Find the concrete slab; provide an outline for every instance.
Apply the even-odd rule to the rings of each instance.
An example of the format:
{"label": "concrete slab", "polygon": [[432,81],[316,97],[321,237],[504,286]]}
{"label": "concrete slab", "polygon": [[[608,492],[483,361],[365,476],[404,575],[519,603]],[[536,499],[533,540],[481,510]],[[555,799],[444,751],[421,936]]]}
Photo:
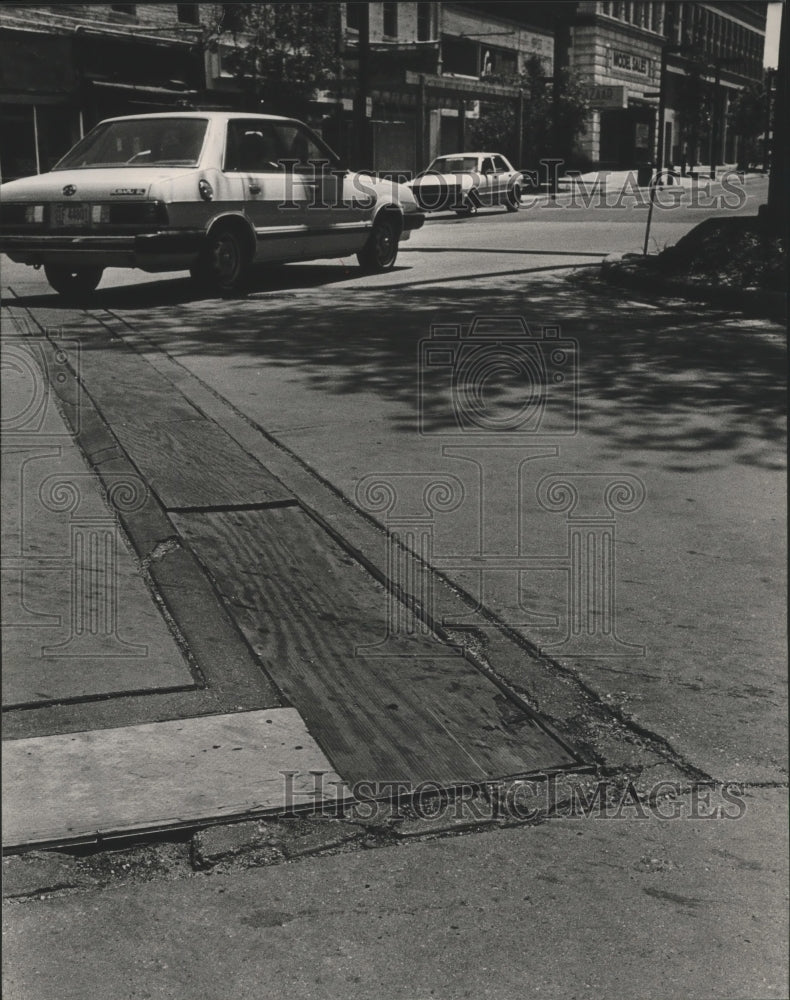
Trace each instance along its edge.
{"label": "concrete slab", "polygon": [[66,844],[137,832],[182,827],[216,819],[265,814],[343,798],[343,782],[307,730],[296,709],[277,709],[138,725],[107,730],[5,741],[2,765],[4,796],[2,839],[6,848]]}
{"label": "concrete slab", "polygon": [[745,793],[746,812],[737,820],[695,818],[691,796],[678,800],[678,818],[568,819],[474,835],[346,854],[236,873],[129,886],[5,905],[5,992],[16,1000],[96,1000],[142,997],[254,1000],[397,1000],[540,997],[546,1000],[635,998],[639,1000],[749,998],[787,998],[787,834],[785,789],[762,789]]}
{"label": "concrete slab", "polygon": [[[9,707],[90,698],[115,693],[195,688],[196,680],[118,526],[117,511],[145,503],[147,487],[136,475],[113,477],[105,497],[94,474],[87,466],[55,404],[44,370],[49,356],[35,336],[4,337],[2,343],[3,446],[2,455],[3,501],[2,507],[3,707]],[[65,370],[47,373],[53,379],[74,377]]]}

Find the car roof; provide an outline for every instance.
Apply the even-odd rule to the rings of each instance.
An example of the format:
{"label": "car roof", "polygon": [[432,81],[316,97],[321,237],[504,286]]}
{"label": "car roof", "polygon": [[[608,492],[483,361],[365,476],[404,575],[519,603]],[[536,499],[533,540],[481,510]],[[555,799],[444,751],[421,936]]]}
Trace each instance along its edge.
{"label": "car roof", "polygon": [[189,111],[185,111],[150,113],[144,114],[119,116],[103,119],[101,123],[128,120],[153,119],[181,119],[185,118],[206,119],[253,119],[283,121],[293,121],[294,119],[285,116],[229,111]]}
{"label": "car roof", "polygon": [[503,154],[491,152],[461,152],[457,153],[451,153],[441,154],[434,159],[440,159],[460,157],[469,157],[502,156]]}

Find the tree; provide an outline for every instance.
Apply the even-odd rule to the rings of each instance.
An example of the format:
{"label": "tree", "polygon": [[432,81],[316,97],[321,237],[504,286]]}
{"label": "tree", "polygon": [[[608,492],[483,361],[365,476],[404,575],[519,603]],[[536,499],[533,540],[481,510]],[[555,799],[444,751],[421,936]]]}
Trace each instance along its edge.
{"label": "tree", "polygon": [[758,149],[757,137],[766,131],[766,115],[767,97],[765,85],[762,81],[753,81],[740,91],[730,108],[728,119],[729,127],[741,141],[738,145],[738,169],[745,170],[749,164],[763,158]]}
{"label": "tree", "polygon": [[685,65],[685,74],[678,78],[676,86],[676,119],[678,126],[682,160],[694,165],[698,162],[700,145],[711,127],[711,87],[706,77],[713,71],[700,49],[695,49],[687,59]]}
{"label": "tree", "polygon": [[519,166],[536,168],[542,158],[557,156],[567,160],[578,138],[585,133],[590,104],[587,89],[579,76],[568,70],[561,71],[558,99],[555,106],[552,79],[546,76],[542,59],[531,55],[519,76],[493,78],[487,76],[487,81],[518,86],[523,94],[523,116],[522,120],[523,146],[522,150],[516,150],[516,108],[514,102],[481,103],[479,120],[471,123],[470,133],[473,145],[483,148],[500,150]]}
{"label": "tree", "polygon": [[317,91],[331,88],[341,76],[340,5],[336,3],[230,3],[214,5],[213,14],[207,28],[207,44],[211,51],[223,50],[223,62],[232,72],[242,88],[245,104],[251,110],[261,110],[262,104],[268,112],[304,116]]}

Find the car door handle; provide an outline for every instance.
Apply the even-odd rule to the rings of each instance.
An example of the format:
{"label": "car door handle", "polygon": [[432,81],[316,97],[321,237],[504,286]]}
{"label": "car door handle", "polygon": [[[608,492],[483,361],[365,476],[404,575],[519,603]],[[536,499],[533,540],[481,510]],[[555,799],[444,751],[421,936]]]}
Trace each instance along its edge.
{"label": "car door handle", "polygon": [[259,184],[252,182],[254,183],[250,183],[249,188],[250,193],[256,195],[261,193],[261,188]]}

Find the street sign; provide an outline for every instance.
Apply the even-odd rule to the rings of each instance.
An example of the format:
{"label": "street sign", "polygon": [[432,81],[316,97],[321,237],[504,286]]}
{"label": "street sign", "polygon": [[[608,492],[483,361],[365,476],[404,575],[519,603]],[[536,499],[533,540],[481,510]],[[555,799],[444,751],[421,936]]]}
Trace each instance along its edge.
{"label": "street sign", "polygon": [[626,86],[594,85],[590,91],[590,98],[592,109],[624,108],[627,106],[627,101]]}

